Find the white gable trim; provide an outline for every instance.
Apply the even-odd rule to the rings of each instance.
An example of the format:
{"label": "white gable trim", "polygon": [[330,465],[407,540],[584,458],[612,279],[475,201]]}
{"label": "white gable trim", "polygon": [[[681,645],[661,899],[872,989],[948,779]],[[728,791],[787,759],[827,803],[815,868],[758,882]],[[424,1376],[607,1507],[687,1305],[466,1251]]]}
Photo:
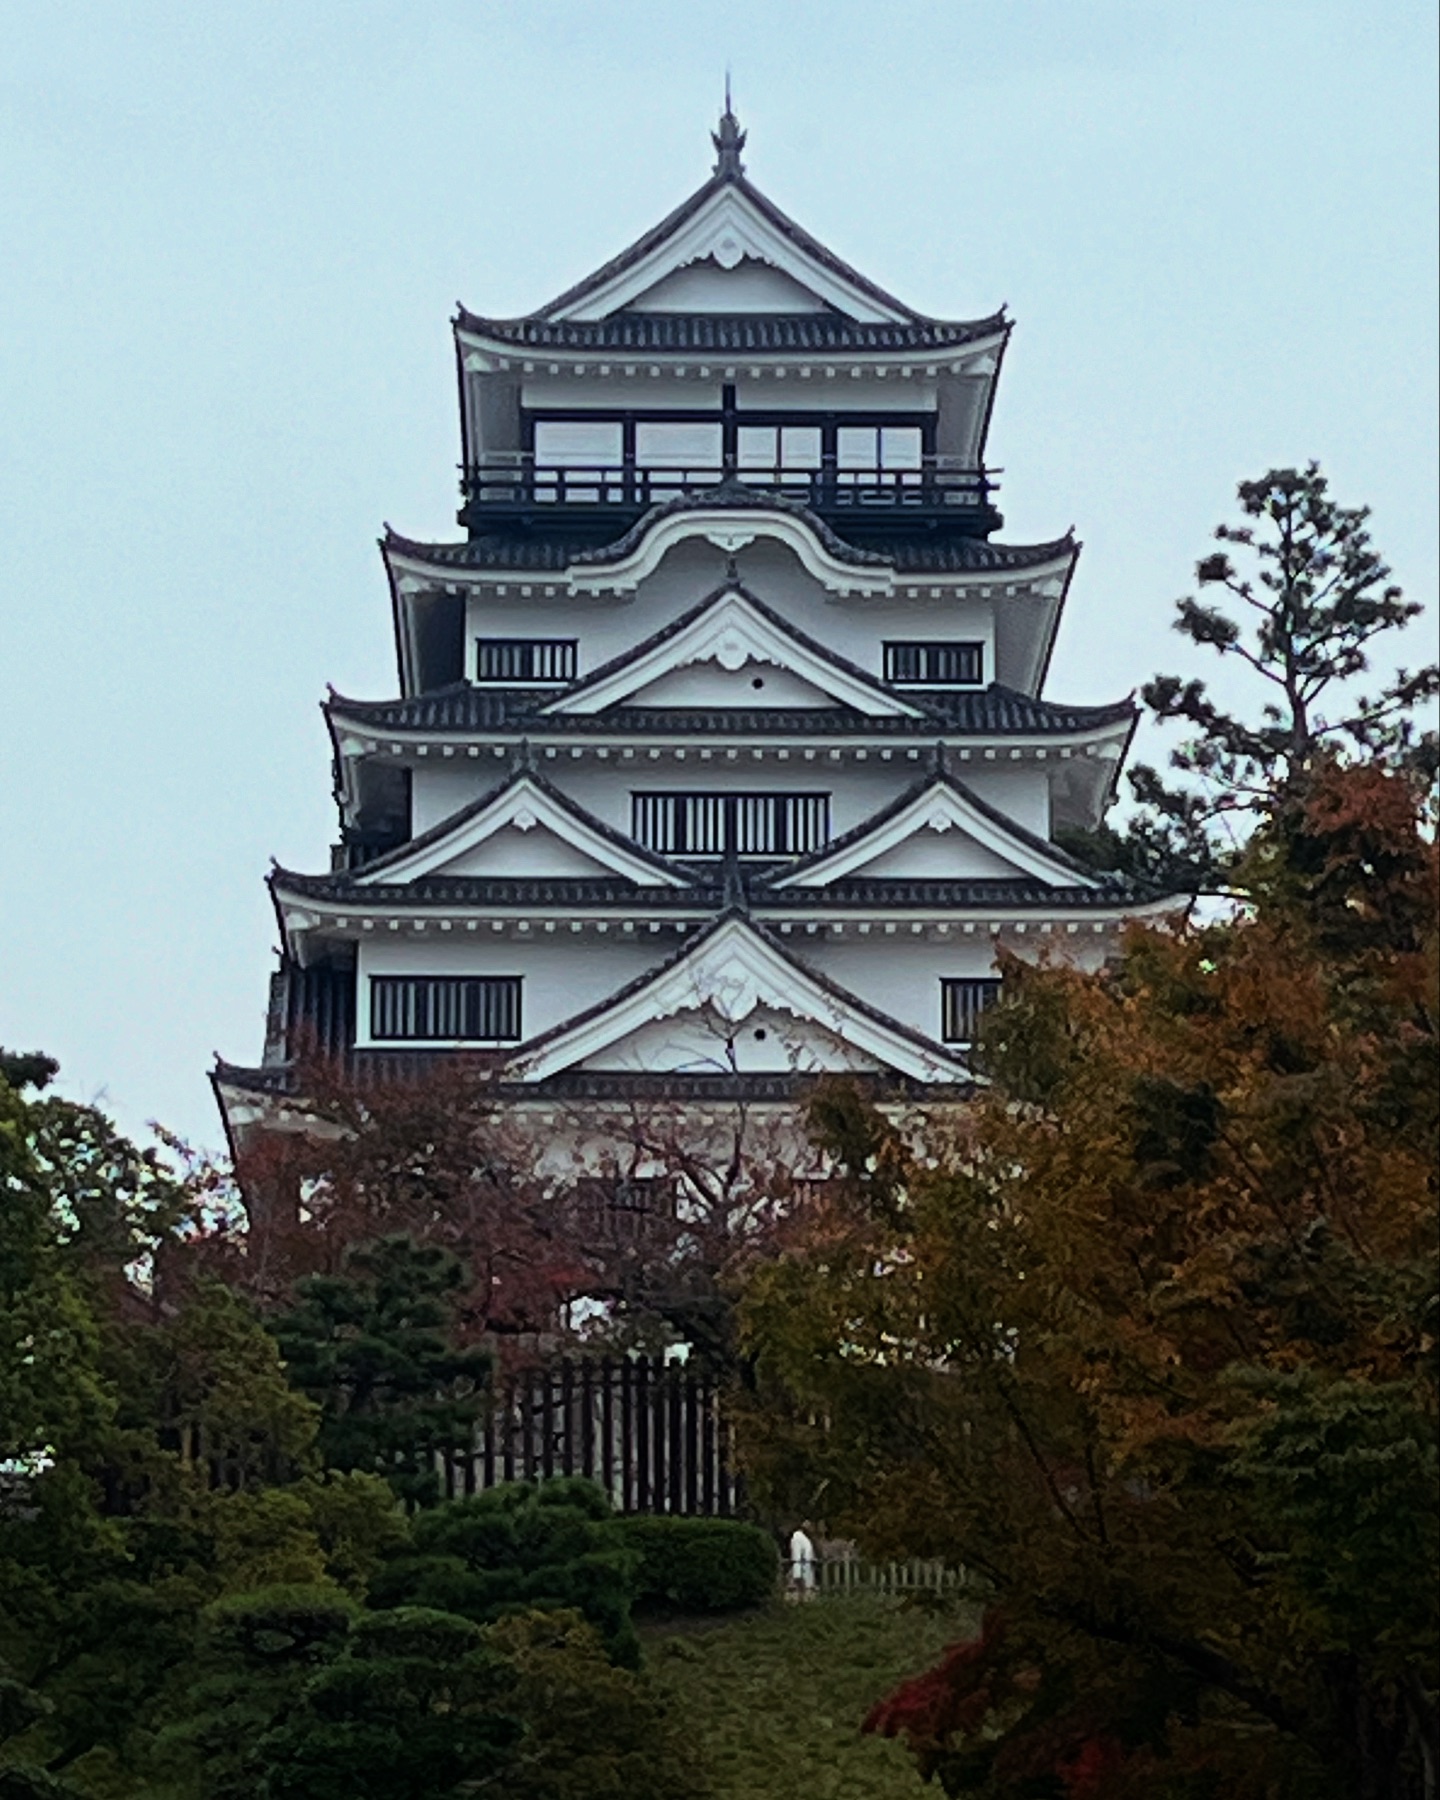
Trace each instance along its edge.
{"label": "white gable trim", "polygon": [[689,664],[712,661],[728,672],[736,672],[752,663],[762,663],[789,671],[840,703],[869,716],[924,718],[922,710],[848,671],[818,651],[811,649],[755,609],[743,594],[732,590],[718,597],[688,625],[640,657],[626,661],[607,676],[556,698],[541,708],[542,713],[598,714],[652,684],[655,680]]}
{"label": "white gable trim", "polygon": [[889,1068],[925,1082],[968,1080],[971,1072],[939,1047],[925,1047],[912,1035],[847,1002],[766,941],[741,918],[730,918],[675,962],[604,1009],[519,1052],[506,1071],[514,1078],[537,1083],[606,1049],[648,1022],[708,1006],[729,1024],[739,1025],[761,1004],[817,1024]]}
{"label": "white gable trim", "polygon": [[646,254],[600,286],[588,289],[569,305],[543,315],[554,320],[594,321],[629,305],[667,275],[696,261],[711,257],[723,269],[735,268],[746,257],[778,268],[823,301],[861,322],[904,322],[909,316],[902,308],[887,305],[805,253],[737,188],[726,184]]}
{"label": "white gable trim", "polygon": [[946,783],[936,782],[875,830],[864,833],[842,849],[772,883],[777,891],[792,887],[823,887],[854,873],[924,830],[945,831],[956,828],[1024,873],[1052,885],[1093,888],[1099,883],[1056,858],[1045,855],[1038,846],[1010,832]]}
{"label": "white gable trim", "polygon": [[561,804],[526,776],[496,795],[490,805],[467,817],[408,856],[387,862],[376,871],[362,870],[355,878],[360,886],[409,882],[437,872],[508,826],[524,832],[538,827],[547,830],[577,851],[615,873],[643,887],[684,887],[684,880],[657,869],[650,860],[630,853]]}

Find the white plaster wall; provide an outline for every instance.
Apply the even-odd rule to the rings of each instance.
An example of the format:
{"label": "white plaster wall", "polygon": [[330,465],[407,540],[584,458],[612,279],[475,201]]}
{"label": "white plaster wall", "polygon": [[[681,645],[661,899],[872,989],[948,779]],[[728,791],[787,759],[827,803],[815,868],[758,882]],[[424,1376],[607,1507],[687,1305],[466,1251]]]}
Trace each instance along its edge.
{"label": "white plaster wall", "polygon": [[[649,375],[645,352],[624,351],[612,354],[611,370],[636,369],[633,374],[543,376],[525,380],[521,386],[521,403],[526,409],[619,411],[646,409],[720,410],[722,399],[719,371],[714,382]],[[543,361],[543,351],[537,353],[536,361]]]}
{"label": "white plaster wall", "polygon": [[637,791],[699,790],[830,793],[832,835],[839,835],[889,801],[918,777],[918,766],[905,763],[867,765],[859,769],[797,759],[787,764],[751,762],[743,753],[735,760],[650,763],[640,757],[606,769],[592,765],[570,768],[540,764],[560,788],[598,818],[628,834],[631,821],[631,793]]}
{"label": "white plaster wall", "polygon": [[[796,936],[783,940],[796,958],[888,1015],[937,1040],[940,1032],[941,978],[980,978],[996,974],[994,947],[988,934],[954,932],[948,942],[908,937],[908,924],[898,921],[893,936],[878,928],[868,937],[857,936],[854,924],[847,921],[844,938]],[[1057,957],[1071,958],[1086,968],[1098,967],[1104,951],[1087,929],[1087,937],[1041,936],[1007,945],[1023,955],[1042,954],[1042,946]]]}
{"label": "white plaster wall", "polygon": [[673,933],[641,943],[620,940],[578,942],[538,935],[530,944],[490,936],[485,930],[442,933],[432,924],[421,938],[407,930],[372,941],[364,937],[359,944],[357,1043],[364,1047],[374,1043],[369,1034],[370,977],[377,975],[522,975],[522,1034],[527,1039],[589,1008],[673,954],[679,943]]}
{"label": "white plaster wall", "polygon": [[[725,584],[727,559],[714,545],[690,540],[674,548],[629,601],[571,598],[553,576],[549,583],[562,591],[546,599],[543,576],[507,584],[506,596],[471,596],[466,609],[466,676],[473,675],[476,637],[577,638],[579,672],[583,676],[630,650],[684,614]],[[882,674],[882,643],[888,639],[946,639],[981,642],[985,647],[985,679],[995,679],[995,609],[1001,603],[977,598],[853,600],[832,598],[804,569],[792,552],[771,540],[760,540],[740,551],[736,559],[740,580],[761,600],[806,635],[877,678]]]}
{"label": "white plaster wall", "polygon": [[578,1066],[589,1070],[724,1073],[734,1070],[744,1073],[871,1071],[881,1066],[834,1034],[784,1011],[760,1006],[738,1026],[726,1026],[696,1009],[649,1023],[616,1044],[595,1053]]}
{"label": "white plaster wall", "polygon": [[477,759],[462,758],[429,761],[414,768],[411,789],[411,834],[417,836],[450,818],[453,814],[496,788],[509,773],[509,762],[484,756]]}
{"label": "white plaster wall", "polygon": [[739,708],[811,709],[834,706],[835,698],[785,669],[764,661],[748,662],[738,670],[727,670],[712,660],[688,664],[664,674],[626,698],[625,705],[665,708]]}
{"label": "white plaster wall", "polygon": [[[835,837],[861,823],[920,780],[928,765],[928,753],[913,761],[901,750],[884,762],[876,750],[864,765],[830,762],[823,751],[810,761],[800,752],[787,761],[754,762],[742,746],[733,760],[724,751],[703,761],[697,750],[678,764],[668,751],[663,761],[650,762],[644,751],[606,764],[540,756],[536,766],[557,787],[600,820],[627,834],[631,823],[630,795],[633,791],[688,790],[827,792],[831,795],[831,827]],[[509,771],[509,762],[487,754],[478,758],[430,759],[414,768],[412,784],[412,829],[417,836],[496,788]],[[1046,770],[1035,767],[1009,769],[980,764],[954,764],[961,778],[976,794],[1044,839],[1049,835],[1049,791]]]}
{"label": "white plaster wall", "polygon": [[539,825],[524,832],[512,825],[493,833],[482,842],[446,864],[436,873],[504,878],[540,879],[551,878],[590,878],[613,875],[613,871]]}
{"label": "white plaster wall", "polygon": [[916,835],[856,869],[854,874],[868,878],[959,880],[967,879],[1014,878],[1019,872],[1015,865],[953,826],[942,833],[923,827]]}
{"label": "white plaster wall", "polygon": [[813,313],[825,310],[824,303],[812,292],[786,273],[748,257],[731,269],[725,269],[709,258],[671,273],[627,305],[622,311],[698,313],[763,313],[786,314]]}
{"label": "white plaster wall", "polygon": [[1050,776],[1045,768],[1033,764],[1009,767],[984,761],[957,762],[950,764],[957,777],[980,798],[1043,839],[1049,840],[1051,825],[1051,801]]}

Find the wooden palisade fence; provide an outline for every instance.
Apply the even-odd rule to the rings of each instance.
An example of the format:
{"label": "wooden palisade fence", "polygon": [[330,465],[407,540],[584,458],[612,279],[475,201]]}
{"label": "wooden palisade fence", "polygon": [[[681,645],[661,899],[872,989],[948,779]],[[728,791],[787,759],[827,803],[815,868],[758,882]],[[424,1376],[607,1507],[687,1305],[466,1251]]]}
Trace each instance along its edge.
{"label": "wooden palisade fence", "polygon": [[453,1497],[473,1493],[506,1481],[575,1475],[591,1478],[607,1490],[619,1512],[732,1516],[740,1502],[740,1485],[734,1466],[731,1436],[714,1382],[658,1355],[614,1358],[569,1358],[511,1374],[500,1380],[496,1408],[478,1430],[473,1455],[442,1464],[446,1495]]}

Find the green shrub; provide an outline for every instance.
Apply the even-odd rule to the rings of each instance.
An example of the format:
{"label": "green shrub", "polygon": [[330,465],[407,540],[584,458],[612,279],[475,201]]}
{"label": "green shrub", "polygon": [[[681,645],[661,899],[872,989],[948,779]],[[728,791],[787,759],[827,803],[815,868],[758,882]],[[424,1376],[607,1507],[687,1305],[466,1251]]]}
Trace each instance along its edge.
{"label": "green shrub", "polygon": [[634,1516],[621,1521],[623,1542],[640,1556],[635,1603],[649,1612],[728,1613],[762,1604],[776,1592],[779,1570],[778,1552],[770,1536],[759,1527],[734,1520],[675,1516]]}
{"label": "green shrub", "polygon": [[505,1775],[504,1800],[701,1800],[708,1791],[690,1724],[651,1678],[613,1665],[596,1633],[576,1611],[513,1614],[483,1631],[488,1649],[502,1657],[515,1679],[504,1700],[505,1710],[523,1724],[524,1736]]}
{"label": "green shrub", "polygon": [[514,1482],[419,1513],[409,1523],[409,1540],[389,1553],[370,1581],[370,1602],[377,1607],[417,1606],[453,1613],[483,1626],[516,1611],[574,1608],[596,1629],[614,1662],[634,1667],[640,1650],[630,1620],[636,1562],[604,1491],[593,1483],[572,1477],[541,1482]]}

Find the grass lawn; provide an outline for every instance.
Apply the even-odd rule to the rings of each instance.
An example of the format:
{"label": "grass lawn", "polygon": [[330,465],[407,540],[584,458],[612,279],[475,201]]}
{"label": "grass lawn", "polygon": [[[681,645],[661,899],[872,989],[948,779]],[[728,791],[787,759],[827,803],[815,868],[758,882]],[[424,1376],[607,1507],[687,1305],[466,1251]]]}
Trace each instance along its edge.
{"label": "grass lawn", "polygon": [[921,1785],[907,1752],[895,1742],[860,1735],[859,1724],[870,1707],[902,1678],[919,1672],[935,1661],[943,1647],[974,1630],[973,1608],[938,1615],[876,1597],[836,1598],[799,1605],[780,1604],[740,1618],[686,1626],[657,1624],[642,1628],[648,1669],[674,1698],[681,1717],[694,1724],[698,1752],[711,1776],[717,1800],[919,1800],[932,1791]]}

